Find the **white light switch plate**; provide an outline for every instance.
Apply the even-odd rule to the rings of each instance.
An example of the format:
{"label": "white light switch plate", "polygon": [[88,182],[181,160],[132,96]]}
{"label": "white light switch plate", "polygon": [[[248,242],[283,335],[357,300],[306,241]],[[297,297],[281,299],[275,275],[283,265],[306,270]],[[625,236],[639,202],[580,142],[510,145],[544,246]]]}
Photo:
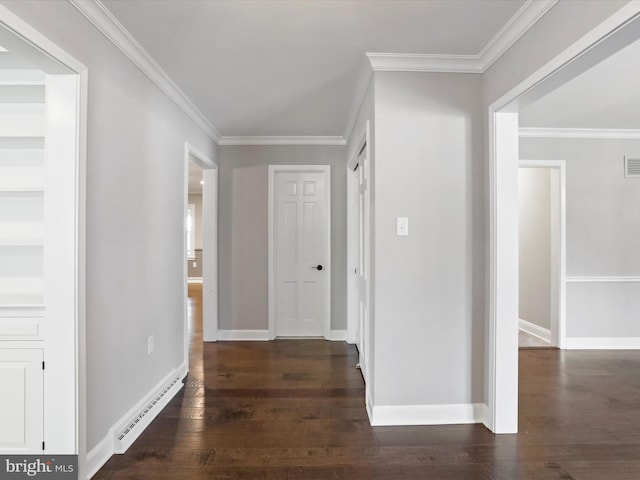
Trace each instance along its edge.
{"label": "white light switch plate", "polygon": [[408,221],[408,217],[397,217],[397,224],[396,222],[397,230],[397,236],[408,236],[408,228],[409,226]]}

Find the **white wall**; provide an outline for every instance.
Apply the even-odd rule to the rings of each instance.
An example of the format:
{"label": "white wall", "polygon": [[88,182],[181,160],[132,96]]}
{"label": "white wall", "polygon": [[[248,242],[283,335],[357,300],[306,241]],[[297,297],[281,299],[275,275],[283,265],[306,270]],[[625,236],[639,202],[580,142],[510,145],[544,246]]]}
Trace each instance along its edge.
{"label": "white wall", "polygon": [[[375,330],[375,406],[466,404],[482,402],[483,371],[484,281],[484,231],[483,202],[481,77],[472,74],[389,73],[375,72],[375,169],[374,186],[375,222],[374,269],[375,283],[373,326]],[[409,217],[409,237],[398,237],[395,233],[396,217]]]}
{"label": "white wall", "polygon": [[346,329],[346,271],[343,267],[346,263],[346,146],[225,146],[220,148],[219,165],[219,286],[219,329],[224,330],[268,330],[268,165],[305,164],[331,164],[332,206],[331,244],[332,256],[331,329]]}
{"label": "white wall", "polygon": [[[8,1],[5,5],[89,68],[88,104],[87,209],[87,369],[88,451],[96,446],[114,425],[164,377],[180,366],[184,359],[182,285],[184,259],[183,244],[183,210],[184,142],[188,141],[209,156],[214,157],[214,144],[159,89],[68,2]],[[146,351],[147,337],[155,334],[155,352],[149,357]]]}
{"label": "white wall", "polygon": [[519,249],[520,265],[519,276],[520,280],[519,285],[520,292],[519,299],[519,318],[549,330],[551,326],[551,204],[551,170],[547,168],[519,168],[519,216],[520,222]]}
{"label": "white wall", "polygon": [[[565,159],[567,167],[567,276],[588,278],[640,276],[640,180],[624,178],[623,159],[625,155],[640,156],[640,140],[564,139],[522,138],[520,142],[521,158],[543,159]],[[640,283],[606,282],[569,282],[567,286],[567,320],[566,329],[568,337],[640,337],[640,324],[636,321],[640,305]]]}

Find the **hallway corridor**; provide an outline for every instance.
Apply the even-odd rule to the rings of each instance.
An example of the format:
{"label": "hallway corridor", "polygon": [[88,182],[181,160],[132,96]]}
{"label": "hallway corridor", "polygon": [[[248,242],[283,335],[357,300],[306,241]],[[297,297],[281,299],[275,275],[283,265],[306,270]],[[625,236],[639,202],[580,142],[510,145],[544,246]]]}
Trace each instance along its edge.
{"label": "hallway corridor", "polygon": [[345,343],[316,340],[280,340],[272,342],[225,342],[201,344],[201,285],[189,285],[191,368],[185,387],[124,455],[114,455],[94,479],[185,479],[318,480],[322,479],[375,480],[429,479],[476,480],[491,479],[510,480],[628,480],[640,478],[640,352],[562,352],[555,350],[524,350],[520,352],[520,434],[495,436],[481,425],[370,428],[364,404],[364,384],[356,367],[356,348]]}

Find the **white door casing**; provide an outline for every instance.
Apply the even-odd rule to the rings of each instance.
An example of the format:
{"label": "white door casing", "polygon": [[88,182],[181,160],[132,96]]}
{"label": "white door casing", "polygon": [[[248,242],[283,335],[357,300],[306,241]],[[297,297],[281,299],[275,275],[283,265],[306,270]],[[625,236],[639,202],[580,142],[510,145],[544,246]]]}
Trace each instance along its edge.
{"label": "white door casing", "polygon": [[[566,162],[562,160],[523,160],[519,161],[519,168],[548,168],[557,173],[557,182],[552,182],[552,208],[558,209],[556,223],[552,228],[552,248],[557,250],[557,257],[552,266],[552,277],[551,282],[552,296],[557,296],[557,303],[551,305],[551,334],[550,345],[561,349],[565,349],[566,327]],[[556,216],[552,214],[552,222]]]}
{"label": "white door casing", "polygon": [[355,269],[357,288],[357,343],[359,354],[359,363],[365,379],[366,379],[367,364],[366,359],[368,324],[367,292],[369,272],[367,264],[368,240],[366,232],[367,230],[366,224],[368,216],[367,192],[368,186],[367,184],[368,164],[364,147],[358,158],[358,165],[356,170],[357,192],[357,265]]}
{"label": "white door casing", "polygon": [[330,166],[269,166],[269,279],[270,314],[269,319],[270,337],[330,337]]}

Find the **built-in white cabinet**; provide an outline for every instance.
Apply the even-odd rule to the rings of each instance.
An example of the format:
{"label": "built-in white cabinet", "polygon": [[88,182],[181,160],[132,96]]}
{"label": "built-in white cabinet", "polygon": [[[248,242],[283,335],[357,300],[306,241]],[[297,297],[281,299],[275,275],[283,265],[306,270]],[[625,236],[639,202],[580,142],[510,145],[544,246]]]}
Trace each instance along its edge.
{"label": "built-in white cabinet", "polygon": [[0,452],[7,454],[16,454],[37,452],[42,450],[43,432],[43,349],[30,348],[0,348],[0,390],[2,394],[0,398],[0,443]]}
{"label": "built-in white cabinet", "polygon": [[44,255],[55,253],[47,252],[45,234],[45,205],[47,190],[45,163],[45,133],[46,127],[45,74],[37,71],[14,71],[0,70],[0,393],[0,453],[35,453],[43,451],[44,431],[44,386],[43,363],[46,344],[43,334],[43,323],[46,319]]}

